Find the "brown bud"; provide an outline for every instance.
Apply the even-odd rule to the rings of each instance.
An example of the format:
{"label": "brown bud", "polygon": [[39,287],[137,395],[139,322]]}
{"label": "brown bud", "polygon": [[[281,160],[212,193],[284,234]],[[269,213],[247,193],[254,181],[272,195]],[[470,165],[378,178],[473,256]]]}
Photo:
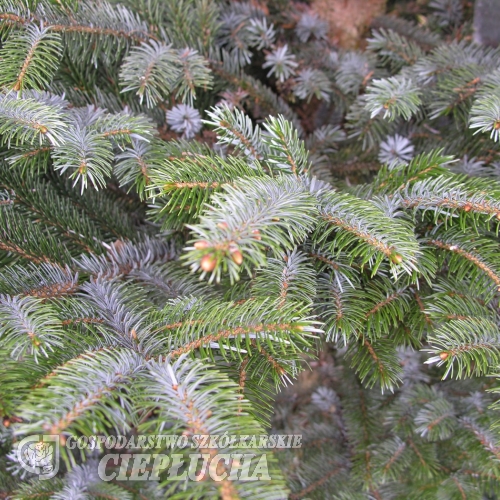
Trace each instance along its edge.
{"label": "brown bud", "polygon": [[137,340],[137,333],[135,329],[132,329],[131,331],[131,335],[134,340]]}
{"label": "brown bud", "polygon": [[241,265],[243,261],[243,257],[242,253],[238,250],[232,252],[231,255],[232,260],[238,265]]}
{"label": "brown bud", "polygon": [[500,212],[497,212],[496,217],[499,221],[500,219]]}
{"label": "brown bud", "polygon": [[4,427],[9,427],[11,422],[10,423],[10,419],[8,417],[4,417],[3,422]]}
{"label": "brown bud", "polygon": [[469,212],[472,208],[472,205],[470,203],[466,203],[463,208],[463,209],[465,212]]}
{"label": "brown bud", "polygon": [[66,444],[66,437],[64,435],[60,435],[59,437],[61,446],[65,446]]}
{"label": "brown bud", "polygon": [[43,126],[42,125],[39,129],[42,134],[46,134],[48,131],[47,127]]}
{"label": "brown bud", "polygon": [[114,248],[114,249],[118,251],[122,250],[125,246],[125,242],[124,244],[123,240],[118,239],[111,243],[111,244]]}
{"label": "brown bud", "polygon": [[210,246],[208,242],[206,240],[202,240],[194,243],[194,248],[199,250],[208,248]]}
{"label": "brown bud", "polygon": [[206,272],[210,272],[213,271],[216,266],[217,261],[213,255],[211,254],[206,254],[201,260],[200,266],[202,270]]}
{"label": "brown bud", "polygon": [[271,220],[275,222],[281,221],[280,220],[280,218],[278,217],[273,217]]}
{"label": "brown bud", "polygon": [[227,229],[228,227],[228,226],[227,222],[221,222],[217,224],[217,228],[218,227],[221,229]]}
{"label": "brown bud", "polygon": [[439,356],[442,361],[443,359],[443,361],[447,359],[449,355],[448,352],[443,352],[445,351],[441,352]]}
{"label": "brown bud", "polygon": [[253,237],[258,240],[260,241],[261,239],[260,231],[257,229],[256,229],[252,231]]}
{"label": "brown bud", "polygon": [[399,265],[400,264],[403,262],[403,258],[400,254],[393,252],[390,257],[390,260],[394,263]]}

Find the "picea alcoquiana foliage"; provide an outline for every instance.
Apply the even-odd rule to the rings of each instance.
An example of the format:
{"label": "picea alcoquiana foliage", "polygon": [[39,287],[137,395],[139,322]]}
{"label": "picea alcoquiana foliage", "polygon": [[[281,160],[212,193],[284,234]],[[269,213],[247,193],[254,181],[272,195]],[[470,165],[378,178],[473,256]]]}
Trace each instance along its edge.
{"label": "picea alcoquiana foliage", "polygon": [[[498,414],[500,250],[500,49],[472,43],[471,2],[443,0],[417,3],[418,9],[374,19],[364,50],[344,50],[329,40],[327,23],[307,6],[283,0],[262,3],[203,0],[0,0],[0,266],[0,445],[0,496],[14,499],[139,498],[386,499],[494,499],[500,495]],[[236,479],[179,481],[160,473],[155,481],[102,480],[97,473],[98,451],[61,448],[60,474],[43,482],[19,467],[15,448],[26,435],[49,434],[67,438],[96,435],[224,435],[303,434],[302,448],[268,452],[269,481],[244,482]],[[316,376],[294,393],[294,379],[312,366]],[[166,449],[155,453],[186,453],[190,450]]]}

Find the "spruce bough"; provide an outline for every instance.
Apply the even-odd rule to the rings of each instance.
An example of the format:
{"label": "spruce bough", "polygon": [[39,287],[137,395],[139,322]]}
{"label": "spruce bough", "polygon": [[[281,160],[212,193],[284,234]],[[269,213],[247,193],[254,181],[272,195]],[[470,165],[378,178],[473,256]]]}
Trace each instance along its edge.
{"label": "spruce bough", "polygon": [[[500,496],[498,416],[500,250],[498,235],[500,220],[500,50],[470,43],[470,6],[443,0],[421,7],[427,28],[401,17],[385,16],[374,21],[365,51],[340,50],[327,39],[325,22],[285,0],[257,3],[153,0],[97,1],[0,0],[0,416],[0,490],[6,498],[194,498],[477,499]],[[270,481],[175,481],[160,473],[156,481],[104,481],[96,474],[98,454],[61,447],[61,470],[56,478],[41,482],[16,463],[16,446],[26,435],[55,434],[64,439],[95,435],[165,435],[303,433],[302,448],[267,453]],[[290,386],[308,362],[318,377],[290,397]],[[155,450],[169,455],[183,450]]]}

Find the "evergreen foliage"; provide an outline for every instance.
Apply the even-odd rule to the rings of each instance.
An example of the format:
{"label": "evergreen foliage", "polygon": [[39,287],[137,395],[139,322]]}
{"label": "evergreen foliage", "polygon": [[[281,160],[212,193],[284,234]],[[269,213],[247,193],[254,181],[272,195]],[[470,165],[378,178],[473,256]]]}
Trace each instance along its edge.
{"label": "evergreen foliage", "polygon": [[[419,2],[419,16],[385,16],[375,20],[365,50],[341,50],[328,39],[326,22],[304,7],[285,0],[265,3],[191,0],[0,0],[0,415],[0,496],[14,499],[139,498],[392,499],[491,499],[500,497],[499,443],[500,289],[500,50],[471,43],[470,5],[457,0]],[[21,469],[14,454],[20,439],[33,433],[69,436],[167,434],[303,434],[303,448],[269,452],[269,481],[244,482],[234,478],[183,482],[158,474],[155,481],[102,481],[96,473],[98,453],[63,448],[61,471],[57,478],[41,482]],[[288,387],[310,363],[317,377],[294,393]]]}

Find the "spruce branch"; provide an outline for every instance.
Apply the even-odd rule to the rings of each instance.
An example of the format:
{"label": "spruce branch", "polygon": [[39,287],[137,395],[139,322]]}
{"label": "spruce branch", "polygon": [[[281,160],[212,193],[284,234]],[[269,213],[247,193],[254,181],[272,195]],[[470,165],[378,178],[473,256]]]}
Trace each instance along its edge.
{"label": "spruce branch", "polygon": [[226,106],[219,106],[206,113],[211,119],[210,121],[206,120],[205,123],[212,126],[217,134],[219,143],[230,145],[242,151],[245,156],[252,160],[262,159],[266,153],[262,141],[261,134],[261,130],[259,126],[254,126],[250,118],[242,112],[236,108],[231,110]]}
{"label": "spruce branch", "polygon": [[391,170],[394,166],[407,164],[412,159],[414,148],[410,141],[406,138],[396,134],[395,136],[389,137],[383,142],[380,145],[379,161],[388,165]]}
{"label": "spruce branch", "polygon": [[121,83],[124,87],[122,92],[135,92],[141,104],[144,100],[147,107],[153,107],[168,97],[172,90],[177,76],[180,72],[177,54],[170,44],[169,45],[151,40],[131,49],[124,61],[121,68]]}
{"label": "spruce branch", "polygon": [[377,30],[382,29],[387,30],[385,31],[391,30],[399,35],[404,37],[418,44],[426,51],[430,50],[441,43],[441,39],[440,34],[433,31],[424,26],[418,25],[415,23],[404,18],[386,15],[383,15],[376,18],[372,21],[372,27]]}
{"label": "spruce branch", "polygon": [[196,87],[202,87],[206,90],[211,88],[213,79],[211,72],[208,66],[208,61],[195,50],[188,48],[177,51],[180,70],[174,83],[176,90],[176,97],[180,98],[182,102],[187,103],[192,107],[193,101],[196,97],[195,91]]}
{"label": "spruce branch", "polygon": [[374,191],[378,193],[387,193],[400,192],[417,181],[430,180],[441,175],[443,179],[450,173],[446,167],[453,161],[453,157],[443,155],[443,150],[436,150],[428,153],[423,153],[414,157],[407,166],[401,164],[394,168],[396,166],[382,166],[372,184]]}
{"label": "spruce branch", "polygon": [[456,426],[455,410],[450,402],[443,400],[436,400],[425,404],[423,408],[418,413],[415,418],[416,430],[422,437],[429,440],[446,439],[451,436]]}
{"label": "spruce branch", "polygon": [[423,350],[435,355],[426,361],[426,363],[437,363],[437,366],[445,365],[446,369],[442,379],[449,376],[460,378],[487,374],[497,365],[500,355],[498,337],[498,328],[496,323],[484,318],[467,318],[448,321],[428,337],[429,347]]}
{"label": "spruce branch", "polygon": [[420,96],[420,91],[416,85],[410,80],[403,77],[391,77],[386,79],[373,80],[371,84],[367,87],[366,100],[366,109],[371,112],[372,118],[383,112],[383,118],[392,121],[399,117],[403,117],[407,121],[418,111],[419,107],[422,103]]}
{"label": "spruce branch", "polygon": [[[162,359],[149,363],[147,375],[141,383],[140,404],[147,408],[157,408],[157,417],[141,426],[144,429],[156,429],[160,433],[168,421],[171,431],[191,436],[207,435],[216,433],[238,434],[242,431],[248,434],[260,434],[261,428],[249,414],[250,406],[247,401],[239,399],[237,385],[229,380],[225,375],[212,368],[207,369],[200,361],[187,358],[183,356],[176,360]],[[230,477],[224,466],[217,472],[225,477],[221,482],[208,485],[213,495],[234,498],[250,493],[259,497],[265,492],[267,498],[280,498],[284,493],[282,480],[276,470],[274,475],[275,479],[262,492],[260,482],[242,482]],[[197,496],[207,489],[202,482],[188,482],[190,493]],[[214,455],[222,451],[209,448],[206,452]],[[215,406],[221,410],[215,413],[208,409]],[[242,410],[236,414],[233,410],[238,404]],[[234,452],[230,446],[223,453]],[[269,465],[273,467],[273,461]]]}
{"label": "spruce branch", "polygon": [[[456,0],[432,2],[431,12],[420,6],[427,27],[390,15],[374,20],[367,50],[337,50],[326,38],[326,23],[300,6],[249,3],[196,0],[125,0],[120,4],[104,0],[0,0],[0,49],[5,71],[0,77],[0,347],[0,497],[193,498],[285,498],[288,493],[275,461],[279,461],[293,498],[334,496],[340,500],[404,497],[447,498],[498,496],[500,483],[494,389],[497,369],[500,277],[498,235],[500,200],[498,133],[499,49],[469,41],[470,8],[451,12]],[[15,459],[15,442],[32,433],[82,437],[98,434],[222,434],[302,434],[302,450],[282,449],[266,455],[273,480],[245,483],[238,480],[180,482],[155,469],[150,482],[103,481],[96,476],[96,462],[84,452],[64,454],[60,480],[32,482]],[[178,452],[188,459],[187,449],[156,450],[169,457]],[[218,452],[239,453],[229,446],[224,450],[205,450],[212,459]],[[308,363],[314,371],[296,378]],[[221,462],[215,472],[231,472]]]}
{"label": "spruce branch", "polygon": [[311,307],[316,293],[315,277],[315,273],[306,255],[295,248],[292,252],[288,251],[279,259],[269,258],[267,267],[258,271],[252,285],[252,293],[259,297],[268,296],[277,299],[279,309],[289,302],[293,302],[307,304]]}
{"label": "spruce branch", "polygon": [[378,339],[374,343],[365,338],[361,338],[358,342],[351,343],[349,351],[349,355],[351,358],[351,366],[359,376],[361,381],[369,387],[373,387],[375,384],[379,385],[382,391],[388,390],[393,391],[401,382],[401,374],[402,370],[397,361],[397,354],[393,344],[387,339]]}
{"label": "spruce branch", "polygon": [[155,207],[154,212],[164,225],[170,227],[182,227],[183,223],[194,223],[205,209],[205,203],[209,203],[212,193],[221,191],[226,185],[231,186],[237,179],[264,177],[264,170],[256,163],[249,165],[242,159],[234,157],[229,157],[225,160],[218,156],[212,154],[192,153],[185,151],[179,159],[174,156],[163,160],[149,170],[149,184],[146,191],[149,197],[154,199]]}
{"label": "spruce branch", "polygon": [[[168,333],[169,352],[172,359],[197,350],[202,358],[214,356],[214,351],[218,351],[226,359],[242,359],[242,354],[253,353],[252,346],[261,352],[268,352],[271,357],[280,357],[284,360],[293,357],[311,343],[315,332],[321,331],[315,327],[315,322],[305,317],[307,308],[296,303],[282,303],[279,297],[274,300],[252,300],[242,304],[222,303],[217,311],[211,311],[199,300],[188,299],[177,301],[175,309],[169,314],[168,324],[160,327]],[[277,372],[276,384],[282,383],[283,372],[280,368]],[[183,310],[187,302],[191,302],[191,308],[187,313]],[[290,367],[293,373],[294,368]]]}
{"label": "spruce branch", "polygon": [[313,96],[318,99],[322,99],[329,103],[330,99],[331,89],[331,84],[325,73],[320,70],[306,68],[299,73],[295,80],[296,83],[294,88],[294,92],[297,97],[303,99],[307,99],[308,104]]}
{"label": "spruce branch", "polygon": [[433,0],[428,4],[435,11],[434,14],[438,20],[439,24],[444,27],[451,25],[452,26],[458,24],[461,20],[463,13],[463,7],[461,3],[457,0]]}
{"label": "spruce branch", "polygon": [[[330,193],[323,197],[320,210],[320,221],[315,233],[315,242],[329,248],[332,253],[348,250],[352,260],[360,256],[362,265],[368,263],[375,273],[384,258],[389,260],[392,272],[397,276],[400,270],[410,274],[417,269],[417,258],[420,253],[419,246],[409,227],[400,220],[388,217],[371,202],[365,201],[345,193]],[[388,227],[392,228],[388,233]]]}
{"label": "spruce branch", "polygon": [[306,43],[309,38],[313,37],[319,40],[326,38],[328,33],[328,23],[319,17],[317,13],[313,12],[307,12],[302,14],[297,24],[295,29],[297,36],[302,43]]}
{"label": "spruce branch", "polygon": [[195,109],[188,105],[184,104],[180,104],[167,111],[166,118],[169,125],[176,133],[181,133],[183,139],[192,139],[201,129],[202,125],[200,113]]}
{"label": "spruce branch", "polygon": [[73,260],[77,268],[81,271],[89,274],[96,278],[112,280],[113,278],[125,276],[142,267],[157,262],[167,262],[175,259],[177,255],[175,245],[162,239],[144,237],[142,241],[135,243],[128,241],[118,240],[112,245],[107,245],[107,250],[106,254],[97,255],[93,254],[88,255],[83,254]]}
{"label": "spruce branch", "polygon": [[33,98],[17,99],[11,94],[0,95],[0,132],[2,135],[2,142],[9,146],[25,142],[32,144],[37,143],[42,146],[48,143],[54,145],[61,145],[64,141],[64,132],[67,126],[59,109],[37,101]]}
{"label": "spruce branch", "polygon": [[406,65],[413,65],[423,54],[423,52],[418,44],[396,32],[390,29],[382,29],[372,31],[372,38],[368,39],[368,48],[373,51],[377,52],[383,63],[390,65],[392,69],[397,70]]}
{"label": "spruce branch", "polygon": [[[51,184],[44,182],[36,175],[29,175],[22,177],[14,171],[0,168],[0,183],[9,188],[15,194],[16,206],[26,209],[25,217],[32,220],[36,223],[41,223],[52,228],[67,239],[70,247],[76,246],[86,251],[100,253],[102,249],[101,243],[105,238],[104,234],[100,231],[97,225],[90,220],[81,218],[81,211],[72,205],[71,201],[64,197],[60,196]],[[29,180],[29,189],[26,185]]]}
{"label": "spruce branch", "polygon": [[298,64],[295,60],[295,56],[289,52],[288,45],[285,44],[284,46],[276,48],[270,53],[266,55],[266,61],[263,65],[263,68],[270,68],[267,76],[273,75],[281,82],[282,82],[295,74],[295,68],[297,68]]}
{"label": "spruce branch", "polygon": [[232,282],[237,281],[242,269],[251,274],[252,267],[266,265],[266,247],[276,254],[287,249],[292,249],[298,243],[304,241],[308,233],[313,229],[315,222],[314,216],[316,209],[314,200],[299,180],[287,176],[274,179],[240,179],[232,186],[224,186],[224,192],[212,197],[210,209],[201,216],[199,224],[188,226],[196,237],[193,241],[194,245],[185,249],[189,252],[183,257],[194,272],[201,270],[202,276],[209,275],[211,280],[219,281],[223,272],[228,273]]}
{"label": "spruce branch", "polygon": [[28,25],[25,30],[18,31],[8,38],[0,51],[0,57],[3,62],[3,69],[0,79],[0,85],[21,95],[24,89],[44,89],[48,85],[59,65],[63,53],[60,34],[51,32],[49,27],[44,27],[43,23],[39,26],[32,24]]}
{"label": "spruce branch", "polygon": [[275,94],[269,87],[265,85],[259,80],[241,71],[240,67],[236,67],[233,63],[226,52],[222,50],[212,54],[210,60],[212,70],[236,89],[240,88],[248,93],[251,101],[263,108],[264,112],[275,115],[282,114],[287,120],[291,121],[301,137],[305,134],[301,123],[297,115],[282,97]]}
{"label": "spruce branch", "polygon": [[26,356],[33,356],[35,362],[39,356],[49,357],[49,351],[62,347],[63,331],[54,310],[48,304],[44,304],[42,300],[30,296],[22,297],[11,297],[3,295],[0,298],[0,315],[1,319],[0,340],[0,348],[9,350],[12,357],[18,360]]}
{"label": "spruce branch", "polygon": [[45,263],[62,264],[68,264],[71,260],[71,255],[67,247],[55,238],[53,234],[49,231],[41,224],[33,224],[27,226],[25,217],[15,210],[10,210],[0,206],[0,250],[5,251],[37,264]]}
{"label": "spruce branch", "polygon": [[106,183],[106,177],[110,176],[112,169],[111,162],[113,158],[111,143],[100,135],[95,130],[82,128],[76,126],[68,131],[65,143],[58,147],[54,153],[55,169],[60,170],[62,174],[68,170],[71,172],[70,178],[74,180],[73,185],[79,184],[82,194],[89,184],[97,189],[105,187]]}
{"label": "spruce branch", "polygon": [[37,266],[30,262],[27,266],[18,265],[7,267],[4,271],[0,273],[0,292],[11,295],[24,295],[44,299],[66,296],[75,293],[78,287],[78,273],[73,273],[68,266],[62,267],[48,263],[43,263]]}
{"label": "spruce branch", "polygon": [[310,168],[310,164],[304,141],[300,140],[297,131],[293,127],[292,123],[288,122],[283,116],[278,115],[278,118],[271,117],[263,124],[268,134],[263,134],[262,141],[267,147],[267,161],[275,168],[279,171],[290,171],[293,175],[297,176],[308,173]]}
{"label": "spruce branch", "polygon": [[250,18],[250,25],[246,28],[249,33],[249,44],[254,47],[260,50],[271,47],[275,40],[276,34],[273,23],[268,26],[267,18],[260,19]]}
{"label": "spruce branch", "polygon": [[366,53],[362,53],[353,51],[349,51],[341,55],[335,77],[336,83],[343,93],[357,95],[360,89],[366,85],[374,75],[375,62],[373,57]]}
{"label": "spruce branch", "polygon": [[450,217],[460,215],[461,225],[465,219],[474,220],[479,220],[479,215],[486,215],[487,220],[500,217],[500,202],[497,195],[493,196],[484,191],[480,191],[463,183],[461,178],[454,178],[448,175],[441,175],[435,178],[418,181],[402,190],[400,196],[402,206],[416,210],[433,211],[435,221],[445,212]]}
{"label": "spruce branch", "polygon": [[433,247],[450,253],[450,257],[448,260],[449,272],[455,274],[460,278],[464,278],[466,274],[472,279],[480,280],[484,276],[490,279],[499,290],[500,288],[500,271],[496,263],[497,244],[489,239],[482,237],[475,237],[471,238],[468,234],[456,229],[447,231],[442,234],[438,233],[430,236],[427,240],[428,244]]}
{"label": "spruce branch", "polygon": [[326,335],[326,340],[338,342],[342,340],[343,344],[347,345],[348,340],[357,336],[364,329],[363,319],[366,314],[366,306],[364,302],[364,295],[362,290],[348,283],[343,279],[335,278],[325,273],[319,278],[318,285],[316,305],[325,323],[324,328]]}
{"label": "spruce branch", "polygon": [[[52,434],[69,434],[81,432],[85,435],[90,435],[94,432],[106,433],[112,430],[119,433],[127,431],[134,422],[132,415],[130,394],[132,381],[143,370],[144,360],[136,352],[126,349],[109,349],[105,348],[94,352],[83,353],[64,365],[56,369],[54,374],[42,380],[40,387],[34,389],[22,406],[23,423],[19,424],[16,430],[17,434],[29,434],[35,432],[48,432]],[[96,413],[100,415],[99,419],[95,418]],[[120,404],[111,404],[115,400]],[[52,404],[57,400],[57,405]]]}
{"label": "spruce branch", "polygon": [[478,129],[475,134],[483,132],[490,132],[490,138],[497,142],[500,140],[500,97],[496,95],[493,95],[476,100],[470,111],[470,128]]}

